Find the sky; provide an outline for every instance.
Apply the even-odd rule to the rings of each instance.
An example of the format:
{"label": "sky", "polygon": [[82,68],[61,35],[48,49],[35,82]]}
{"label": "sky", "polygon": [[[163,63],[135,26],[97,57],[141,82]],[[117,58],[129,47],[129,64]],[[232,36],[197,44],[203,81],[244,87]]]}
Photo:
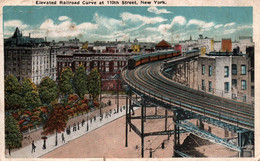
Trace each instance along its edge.
{"label": "sky", "polygon": [[253,36],[253,12],[252,7],[178,7],[166,6],[162,7],[148,6],[143,7],[109,6],[51,6],[5,6],[3,9],[3,24],[4,38],[11,37],[18,26],[24,36],[28,36],[30,32],[32,37],[42,38],[47,37],[47,41],[63,41],[77,37],[83,42],[87,41],[91,42],[98,41],[128,41],[132,41],[136,38],[140,42],[158,42],[163,39],[169,42],[176,42],[189,39],[191,37],[196,40],[201,33],[204,37],[214,38],[214,40],[220,40],[223,38],[232,38],[233,41],[238,39],[239,36]]}

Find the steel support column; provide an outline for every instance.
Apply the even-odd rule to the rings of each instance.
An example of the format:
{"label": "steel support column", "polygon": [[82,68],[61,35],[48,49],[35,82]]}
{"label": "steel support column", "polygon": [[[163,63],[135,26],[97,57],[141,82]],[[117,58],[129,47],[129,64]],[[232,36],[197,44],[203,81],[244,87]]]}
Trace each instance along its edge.
{"label": "steel support column", "polygon": [[125,115],[126,120],[124,121],[126,121],[126,125],[124,126],[126,126],[125,133],[125,147],[128,147],[128,119],[129,121],[128,114],[128,96],[126,96],[126,117]]}
{"label": "steel support column", "polygon": [[[238,146],[240,147],[244,146],[243,145],[243,142],[242,133],[238,133]],[[239,152],[238,156],[239,154],[239,157],[243,157],[243,150],[240,151],[242,152]],[[243,148],[241,148],[241,149],[242,149]]]}
{"label": "steel support column", "polygon": [[167,131],[167,117],[168,119],[167,114],[167,110],[165,110],[165,131]]}
{"label": "steel support column", "polygon": [[145,100],[142,100],[141,113],[141,153],[142,159],[144,156],[144,110],[146,105],[145,104]]}
{"label": "steel support column", "polygon": [[[131,123],[131,118],[130,120],[131,116],[132,102],[132,94],[129,94],[130,99],[129,100],[129,107],[128,118],[129,118],[128,122]],[[129,128],[129,132],[131,132],[131,128]]]}

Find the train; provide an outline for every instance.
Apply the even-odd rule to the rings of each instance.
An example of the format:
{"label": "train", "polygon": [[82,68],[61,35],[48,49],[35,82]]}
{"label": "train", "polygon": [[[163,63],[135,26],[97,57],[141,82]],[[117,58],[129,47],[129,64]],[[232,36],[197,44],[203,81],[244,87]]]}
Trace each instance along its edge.
{"label": "train", "polygon": [[179,56],[181,55],[181,51],[177,50],[166,50],[162,51],[154,52],[153,53],[141,55],[135,56],[129,59],[128,62],[128,70],[132,70],[139,66],[139,65],[155,61]]}

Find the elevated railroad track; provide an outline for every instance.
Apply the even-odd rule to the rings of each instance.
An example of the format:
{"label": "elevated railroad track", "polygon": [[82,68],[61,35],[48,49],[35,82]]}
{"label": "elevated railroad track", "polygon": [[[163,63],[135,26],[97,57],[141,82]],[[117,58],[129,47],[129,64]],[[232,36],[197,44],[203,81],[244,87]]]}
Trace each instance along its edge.
{"label": "elevated railroad track", "polygon": [[179,84],[172,81],[161,74],[160,69],[160,62],[152,62],[135,68],[134,70],[123,70],[122,74],[122,78],[125,83],[135,90],[151,98],[151,99],[155,99],[170,105],[171,109],[169,110],[174,110],[174,108],[179,108],[207,117],[218,120],[225,123],[245,129],[250,131],[254,131],[254,107],[253,105],[235,101],[204,93],[204,92],[195,90]]}

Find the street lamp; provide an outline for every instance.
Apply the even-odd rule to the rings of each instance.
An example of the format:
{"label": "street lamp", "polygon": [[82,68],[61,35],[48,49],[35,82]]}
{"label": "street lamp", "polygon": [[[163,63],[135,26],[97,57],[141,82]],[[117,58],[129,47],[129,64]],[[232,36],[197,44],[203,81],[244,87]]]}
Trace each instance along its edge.
{"label": "street lamp", "polygon": [[100,76],[100,87],[101,85],[100,90],[100,117],[102,113],[101,107],[102,109],[102,78]]}

